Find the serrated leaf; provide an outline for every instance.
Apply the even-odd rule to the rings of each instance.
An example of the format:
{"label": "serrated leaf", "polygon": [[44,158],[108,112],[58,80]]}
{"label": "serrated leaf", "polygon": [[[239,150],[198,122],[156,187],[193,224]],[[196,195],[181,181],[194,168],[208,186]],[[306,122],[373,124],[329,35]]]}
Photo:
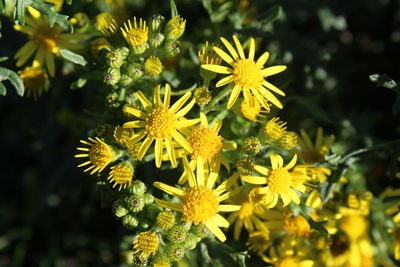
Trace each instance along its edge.
{"label": "serrated leaf", "polygon": [[63,58],[73,63],[84,66],[88,63],[87,62],[84,58],[84,57],[80,55],[65,49],[60,49],[60,53]]}
{"label": "serrated leaf", "polygon": [[10,82],[16,90],[18,95],[23,96],[24,92],[24,86],[22,81],[18,75],[14,72],[8,69],[1,67],[0,68],[0,81],[9,80]]}
{"label": "serrated leaf", "polygon": [[175,3],[174,0],[170,0],[171,14],[171,18],[175,17],[176,16],[179,14]]}

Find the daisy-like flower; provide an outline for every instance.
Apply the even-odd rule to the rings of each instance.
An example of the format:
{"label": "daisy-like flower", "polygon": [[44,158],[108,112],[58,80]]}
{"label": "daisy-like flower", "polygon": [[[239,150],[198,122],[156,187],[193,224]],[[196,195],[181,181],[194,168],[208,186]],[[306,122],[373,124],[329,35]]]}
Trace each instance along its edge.
{"label": "daisy-like flower", "polygon": [[47,70],[52,78],[55,74],[55,64],[54,55],[60,56],[60,49],[76,50],[82,48],[82,44],[77,43],[84,38],[82,34],[72,34],[62,33],[62,28],[56,24],[52,27],[49,25],[47,16],[39,14],[34,16],[26,15],[26,25],[14,25],[14,29],[28,35],[29,41],[21,48],[18,51],[15,55],[15,59],[17,59],[17,67],[21,66],[36,52],[34,59],[37,62],[42,66],[46,66]]}
{"label": "daisy-like flower", "polygon": [[242,180],[252,184],[263,185],[267,186],[258,188],[257,194],[263,195],[266,207],[271,208],[275,207],[278,201],[280,195],[284,206],[288,206],[292,201],[299,205],[300,199],[295,189],[303,193],[307,190],[304,182],[311,179],[305,172],[294,170],[290,172],[290,169],[296,166],[297,157],[296,153],[291,161],[283,168],[283,160],[281,156],[277,154],[270,154],[271,170],[265,167],[257,165],[253,168],[264,176],[242,176]]}
{"label": "daisy-like flower", "polygon": [[133,242],[134,248],[134,254],[140,253],[139,256],[140,258],[151,256],[149,255],[155,254],[158,249],[159,245],[159,239],[155,233],[151,232],[141,232],[135,239]]}
{"label": "daisy-like flower", "polygon": [[83,171],[85,172],[91,170],[90,174],[92,175],[96,172],[101,172],[106,166],[112,162],[117,158],[116,154],[113,149],[98,137],[94,138],[88,137],[89,142],[84,140],[79,141],[84,144],[89,146],[89,148],[78,147],[76,150],[86,152],[83,154],[79,154],[75,155],[75,158],[89,157],[89,160],[77,166],[81,167],[92,164]]}
{"label": "daisy-like flower", "polygon": [[298,144],[300,145],[300,149],[299,153],[303,159],[305,163],[316,163],[325,160],[325,154],[329,151],[329,147],[334,143],[335,138],[334,134],[327,137],[323,137],[323,130],[320,126],[317,130],[317,133],[315,143],[313,144],[309,135],[303,130],[300,131],[301,136],[298,140]]}
{"label": "daisy-like flower", "polygon": [[134,173],[134,169],[132,165],[129,162],[125,161],[111,167],[110,175],[109,175],[108,179],[110,183],[114,182],[113,188],[119,185],[119,189],[117,190],[125,189],[132,181],[132,180]]}
{"label": "daisy-like flower", "polygon": [[241,91],[243,91],[244,98],[249,102],[252,94],[256,96],[257,101],[267,110],[269,106],[267,100],[279,108],[282,108],[282,103],[269,91],[272,91],[280,95],[285,96],[285,93],[270,83],[265,80],[265,78],[279,73],[285,70],[286,66],[280,65],[264,68],[264,66],[270,54],[265,51],[257,61],[254,60],[255,52],[255,43],[254,38],[250,38],[250,45],[248,57],[246,58],[241,44],[237,37],[233,35],[233,39],[236,46],[236,50],[225,38],[221,37],[220,39],[228,50],[230,55],[225,52],[221,49],[217,47],[213,47],[214,51],[227,63],[231,66],[231,68],[222,65],[212,64],[202,64],[202,68],[210,71],[222,74],[227,74],[228,76],[217,82],[216,86],[219,87],[231,83],[235,84],[229,98],[227,108],[230,109],[236,101]]}
{"label": "daisy-like flower", "polygon": [[184,156],[183,161],[185,169],[188,174],[188,182],[189,186],[182,189],[170,186],[161,182],[154,182],[154,186],[173,196],[177,197],[182,201],[178,203],[155,199],[156,203],[160,206],[174,210],[182,213],[182,218],[185,222],[192,223],[196,225],[201,224],[205,225],[220,241],[224,242],[226,238],[220,227],[229,228],[229,222],[218,212],[232,212],[240,209],[240,205],[224,204],[219,203],[229,198],[236,193],[239,189],[229,190],[236,182],[239,177],[236,173],[227,179],[215,189],[212,188],[218,178],[218,174],[203,172],[198,172],[196,177],[194,173],[185,157]]}
{"label": "daisy-like flower", "polygon": [[[201,124],[190,129],[183,129],[182,131],[188,138],[188,142],[191,149],[190,151],[183,149],[177,150],[177,157],[181,157],[191,155],[190,165],[193,170],[197,169],[197,172],[202,172],[206,169],[211,169],[211,172],[218,173],[221,164],[225,166],[228,171],[230,170],[229,162],[226,159],[222,154],[223,149],[232,150],[236,149],[236,144],[227,142],[220,136],[218,134],[222,125],[222,121],[217,121],[210,127],[206,116],[204,113],[200,113],[200,118]],[[183,185],[187,180],[187,173],[185,169],[178,183]],[[164,156],[164,160],[168,159]]]}
{"label": "daisy-like flower", "polygon": [[34,63],[34,65],[32,66],[27,67],[24,69],[20,71],[18,71],[19,76],[23,82],[25,87],[25,95],[28,97],[33,97],[35,100],[42,95],[43,92],[47,92],[48,88],[48,76],[41,67]]}
{"label": "daisy-like flower", "polygon": [[[175,146],[178,144],[191,153],[192,149],[189,143],[180,132],[199,122],[201,119],[185,119],[184,116],[188,113],[195,103],[194,99],[182,108],[191,96],[190,92],[187,93],[171,106],[170,105],[171,89],[169,84],[165,84],[164,101],[161,101],[160,91],[161,85],[156,86],[154,91],[153,104],[148,100],[140,90],[137,94],[139,100],[144,107],[145,111],[142,111],[133,107],[125,106],[124,111],[142,120],[129,121],[122,126],[125,128],[143,128],[134,134],[132,138],[127,142],[127,146],[131,147],[136,143],[145,138],[138,152],[137,159],[141,160],[152,143],[155,141],[155,157],[156,165],[159,169],[162,160],[163,148],[166,147],[169,159],[174,167],[178,166],[176,162]],[[173,140],[177,141],[174,144]]]}
{"label": "daisy-like flower", "polygon": [[124,22],[124,27],[120,28],[124,37],[126,40],[132,47],[137,54],[139,54],[143,53],[146,48],[146,46],[148,38],[148,28],[146,24],[146,21],[141,18],[139,19],[139,23],[137,23],[136,17],[134,17],[133,22],[133,28],[130,20],[128,20],[128,24]]}
{"label": "daisy-like flower", "polygon": [[249,201],[248,190],[242,189],[239,193],[232,197],[230,202],[233,204],[239,205],[242,207],[238,211],[231,213],[227,219],[231,225],[234,223],[234,239],[239,241],[240,234],[243,227],[250,233],[254,232],[255,230],[259,230],[268,231],[268,230],[256,211],[255,206]]}

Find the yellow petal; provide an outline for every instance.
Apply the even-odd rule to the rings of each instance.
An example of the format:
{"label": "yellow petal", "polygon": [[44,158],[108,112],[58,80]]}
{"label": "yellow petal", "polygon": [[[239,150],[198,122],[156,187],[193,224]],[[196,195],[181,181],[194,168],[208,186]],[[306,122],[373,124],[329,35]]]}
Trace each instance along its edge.
{"label": "yellow petal", "polygon": [[206,222],[205,225],[221,242],[223,242],[227,239],[226,238],[224,234],[218,226],[213,222],[209,220],[209,221]]}
{"label": "yellow petal", "polygon": [[193,172],[193,170],[189,164],[186,157],[183,157],[182,160],[183,160],[184,168],[187,174],[187,176],[188,182],[190,187],[195,187],[197,186],[197,182],[195,176]]}
{"label": "yellow petal", "polygon": [[272,169],[276,169],[283,166],[283,160],[281,156],[277,154],[270,154],[270,158]]}
{"label": "yellow petal", "polygon": [[162,156],[163,148],[163,139],[161,139],[157,138],[155,142],[155,146],[154,150],[155,156],[156,167],[159,168],[161,167]]}
{"label": "yellow petal", "polygon": [[220,87],[232,82],[234,80],[234,76],[233,75],[229,75],[229,76],[223,78],[217,82],[216,87]]}
{"label": "yellow petal", "polygon": [[152,143],[154,139],[149,137],[146,137],[146,138],[143,142],[139,150],[138,155],[138,159],[141,160],[142,160],[142,159],[144,155],[147,151],[149,147]]}
{"label": "yellow petal", "polygon": [[190,145],[186,139],[177,131],[174,131],[172,134],[173,139],[177,141],[181,146],[191,153],[192,151],[192,149]]}
{"label": "yellow petal", "polygon": [[126,122],[123,126],[125,128],[142,128],[146,126],[146,122],[144,121],[128,121],[130,122]]}
{"label": "yellow petal", "polygon": [[196,124],[201,120],[199,119],[189,119],[187,120],[179,120],[179,121],[175,123],[175,127],[178,129],[192,126],[192,125]]}
{"label": "yellow petal", "polygon": [[173,144],[171,139],[167,138],[166,137],[165,142],[167,150],[168,156],[173,167],[175,168],[177,165],[175,152]]}
{"label": "yellow petal", "polygon": [[169,84],[167,83],[166,82],[164,96],[164,101],[163,105],[168,108],[170,104],[171,90],[171,88]]}
{"label": "yellow petal", "polygon": [[179,118],[185,116],[191,109],[194,105],[195,103],[195,99],[193,98],[186,106],[177,112],[175,114],[177,118]]}
{"label": "yellow petal", "polygon": [[297,154],[294,154],[294,155],[291,161],[286,165],[285,169],[290,169],[294,167],[297,161]]}
{"label": "yellow petal", "polygon": [[240,86],[236,85],[235,86],[233,90],[230,95],[227,106],[227,109],[230,109],[236,101],[240,93],[242,88]]}
{"label": "yellow petal", "polygon": [[136,117],[140,118],[144,120],[146,119],[146,114],[143,112],[139,110],[132,107],[126,106],[124,106],[123,111],[130,114],[135,116]]}
{"label": "yellow petal", "polygon": [[234,60],[237,60],[239,57],[235,49],[234,48],[225,38],[222,37],[220,38],[222,42],[231,54],[232,55]]}
{"label": "yellow petal", "polygon": [[150,110],[152,105],[151,104],[149,101],[141,91],[138,91],[137,94],[139,100],[142,104],[146,110]]}
{"label": "yellow petal", "polygon": [[248,58],[252,61],[254,61],[255,49],[255,43],[254,38],[251,38],[250,41],[249,55]]}
{"label": "yellow petal", "polygon": [[283,65],[277,65],[275,66],[269,67],[262,70],[262,73],[264,77],[271,76],[279,73],[285,70],[286,70],[287,67]]}
{"label": "yellow petal", "polygon": [[261,69],[267,61],[269,57],[269,52],[264,52],[257,61],[256,63]]}
{"label": "yellow petal", "polygon": [[162,190],[167,193],[173,196],[179,197],[180,198],[184,197],[184,191],[178,188],[174,187],[171,186],[161,182],[154,182],[153,185],[161,190]]}
{"label": "yellow petal", "polygon": [[241,209],[241,206],[239,205],[231,205],[225,204],[227,205],[219,205],[219,211],[224,212],[232,212],[237,211]]}
{"label": "yellow petal", "polygon": [[163,207],[171,209],[177,211],[182,212],[182,204],[178,203],[173,203],[162,200],[155,198],[155,202],[159,205]]}
{"label": "yellow petal", "polygon": [[179,100],[174,103],[169,110],[173,113],[176,113],[184,104],[190,97],[191,96],[191,92],[187,92],[186,94],[182,96]]}
{"label": "yellow petal", "polygon": [[267,182],[267,181],[266,177],[258,176],[242,176],[241,179],[246,182],[248,183],[255,184],[260,184],[258,185],[266,184]]}
{"label": "yellow petal", "polygon": [[231,57],[221,49],[217,47],[213,47],[213,50],[226,62],[231,65],[234,63],[234,59],[231,58],[233,57]]}
{"label": "yellow petal", "polygon": [[160,92],[161,84],[157,85],[154,89],[153,102],[157,107],[161,106],[161,99]]}
{"label": "yellow petal", "polygon": [[266,176],[268,176],[269,173],[269,169],[265,167],[259,165],[255,165],[254,169],[258,171],[260,173]]}
{"label": "yellow petal", "polygon": [[214,72],[222,74],[229,74],[233,73],[233,70],[230,68],[225,66],[210,64],[204,64],[200,66],[203,67],[201,68],[208,70],[212,72]]}
{"label": "yellow petal", "polygon": [[242,47],[239,40],[238,39],[234,34],[233,36],[232,36],[238,52],[241,59],[245,59],[245,55]]}
{"label": "yellow petal", "polygon": [[262,85],[276,93],[282,96],[285,96],[285,93],[281,90],[272,84],[266,81],[264,81]]}

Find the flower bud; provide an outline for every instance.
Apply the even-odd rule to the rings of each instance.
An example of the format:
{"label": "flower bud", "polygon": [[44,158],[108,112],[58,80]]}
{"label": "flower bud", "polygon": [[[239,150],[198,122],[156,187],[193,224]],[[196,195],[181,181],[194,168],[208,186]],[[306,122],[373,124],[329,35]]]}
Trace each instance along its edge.
{"label": "flower bud", "polygon": [[169,258],[173,261],[179,261],[184,257],[185,253],[185,249],[181,245],[172,243],[167,246],[165,250]]}
{"label": "flower bud", "polygon": [[197,237],[197,236],[192,234],[188,234],[186,238],[183,243],[183,246],[188,249],[191,250],[195,248],[197,244],[197,243],[201,241],[201,238]]}
{"label": "flower bud", "polygon": [[128,76],[135,81],[136,80],[143,76],[143,70],[141,65],[137,63],[131,63],[126,67],[125,71]]}
{"label": "flower bud", "polygon": [[172,242],[173,243],[182,243],[185,239],[187,235],[188,230],[184,227],[180,225],[175,225],[169,230],[167,236],[168,240]]}
{"label": "flower bud", "polygon": [[212,96],[210,90],[206,87],[198,87],[200,88],[196,88],[194,92],[194,96],[196,103],[200,105],[204,105],[208,104],[211,100]]}
{"label": "flower bud", "polygon": [[238,160],[237,165],[238,172],[242,175],[247,175],[251,174],[254,169],[255,164],[253,159],[247,157],[243,157]]}
{"label": "flower bud", "polygon": [[120,79],[121,75],[119,69],[110,67],[111,68],[108,68],[104,75],[104,82],[109,85],[113,85],[117,84]]}
{"label": "flower bud", "polygon": [[177,15],[168,21],[165,27],[165,29],[164,31],[167,38],[168,39],[172,40],[176,40],[180,37],[181,37],[185,30],[185,28],[186,20]]}
{"label": "flower bud", "polygon": [[145,203],[141,197],[132,196],[125,199],[126,203],[126,204],[128,208],[131,212],[136,213],[142,210],[144,206]]}
{"label": "flower bud", "polygon": [[125,207],[124,203],[125,204],[122,200],[118,200],[114,202],[113,207],[113,213],[119,218],[124,216],[128,214],[129,212],[129,210]]}
{"label": "flower bud", "polygon": [[281,138],[280,142],[283,148],[287,150],[292,150],[297,144],[297,137],[296,133],[289,131],[288,131],[284,133],[282,138]]}
{"label": "flower bud", "polygon": [[154,201],[154,196],[151,194],[149,193],[145,193],[147,194],[144,194],[142,198],[143,198],[144,204],[147,205],[152,204]]}
{"label": "flower bud", "polygon": [[122,218],[122,222],[124,226],[128,229],[133,229],[137,227],[139,222],[137,218],[133,215],[131,214],[127,214]]}
{"label": "flower bud", "polygon": [[128,186],[127,191],[129,193],[134,195],[135,196],[139,197],[143,195],[145,193],[146,189],[146,185],[142,182],[139,180],[134,180],[130,186]]}
{"label": "flower bud", "polygon": [[162,69],[163,67],[161,62],[158,57],[151,56],[147,59],[146,60],[144,66],[145,71],[152,76],[156,76],[160,74],[162,71]]}
{"label": "flower bud", "polygon": [[164,43],[164,45],[163,50],[166,56],[171,57],[175,56],[180,53],[180,44],[178,41],[168,40]]}
{"label": "flower bud", "polygon": [[159,47],[162,43],[164,41],[165,37],[162,33],[156,33],[152,35],[149,41],[150,45],[151,46],[155,48]]}
{"label": "flower bud", "polygon": [[175,216],[173,212],[169,211],[161,211],[157,216],[156,221],[159,227],[163,229],[164,230],[170,229],[175,223]]}
{"label": "flower bud", "polygon": [[207,227],[201,224],[197,224],[199,225],[194,226],[193,230],[192,230],[194,234],[200,238],[204,238],[207,237],[210,231],[209,230]]}
{"label": "flower bud", "polygon": [[160,26],[164,23],[165,19],[161,14],[156,14],[154,15],[153,16],[151,22],[151,28],[153,32],[157,32],[160,28]]}
{"label": "flower bud", "polygon": [[125,47],[122,47],[109,52],[106,57],[107,59],[107,65],[114,68],[118,68],[121,67],[129,53],[129,49]]}
{"label": "flower bud", "polygon": [[250,155],[255,155],[259,153],[261,149],[261,144],[260,140],[256,137],[249,137],[245,139],[243,143],[243,152]]}
{"label": "flower bud", "polygon": [[132,85],[134,81],[129,75],[125,74],[123,74],[120,79],[119,82],[120,85],[124,87],[128,87]]}

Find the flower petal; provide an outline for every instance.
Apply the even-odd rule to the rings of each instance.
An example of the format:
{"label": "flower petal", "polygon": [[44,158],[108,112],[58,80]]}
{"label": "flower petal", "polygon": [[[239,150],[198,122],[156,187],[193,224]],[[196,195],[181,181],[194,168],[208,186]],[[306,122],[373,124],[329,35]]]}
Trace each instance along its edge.
{"label": "flower petal", "polygon": [[238,52],[241,59],[245,59],[245,56],[242,45],[241,45],[239,40],[238,40],[237,36],[234,35],[232,36]]}
{"label": "flower petal", "polygon": [[236,60],[240,57],[239,56],[234,48],[225,38],[222,37],[220,38],[222,42],[231,54],[234,60]]}
{"label": "flower petal", "polygon": [[233,69],[230,68],[225,66],[210,64],[204,64],[200,66],[203,67],[201,68],[208,70],[212,72],[214,72],[222,74],[229,74],[233,73]]}
{"label": "flower petal", "polygon": [[230,109],[236,101],[240,93],[242,88],[240,86],[236,85],[235,86],[232,91],[229,98],[227,106],[227,109]]}
{"label": "flower petal", "polygon": [[285,70],[286,70],[287,67],[283,65],[277,65],[275,66],[269,67],[262,70],[262,73],[264,77],[271,76],[279,73]]}

